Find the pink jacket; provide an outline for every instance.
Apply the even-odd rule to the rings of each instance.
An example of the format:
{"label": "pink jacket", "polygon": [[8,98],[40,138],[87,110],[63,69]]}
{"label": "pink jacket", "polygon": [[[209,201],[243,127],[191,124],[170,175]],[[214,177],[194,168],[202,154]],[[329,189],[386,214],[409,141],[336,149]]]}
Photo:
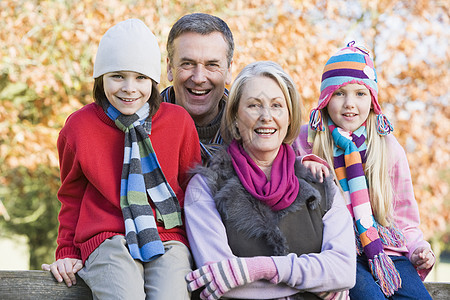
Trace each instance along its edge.
{"label": "pink jacket", "polygon": [[[419,227],[420,221],[420,217],[417,203],[414,196],[413,188],[409,166],[405,152],[403,148],[392,134],[385,136],[390,155],[390,168],[389,172],[391,181],[393,186],[394,198],[393,209],[394,207],[394,221],[402,232],[406,239],[406,246],[398,248],[385,246],[385,251],[388,255],[405,256],[410,258],[413,252],[419,247],[423,246],[431,249],[430,244],[423,239],[423,234]],[[299,137],[293,142],[293,148],[298,156],[305,156],[311,154],[312,150],[312,145],[307,142],[307,125],[303,125]],[[423,281],[432,268],[424,270],[417,271]]]}

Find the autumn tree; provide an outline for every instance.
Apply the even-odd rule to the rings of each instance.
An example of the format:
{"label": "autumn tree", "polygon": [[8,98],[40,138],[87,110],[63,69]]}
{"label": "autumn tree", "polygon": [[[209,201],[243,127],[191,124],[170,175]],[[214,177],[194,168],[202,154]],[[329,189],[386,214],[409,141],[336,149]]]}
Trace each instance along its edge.
{"label": "autumn tree", "polygon": [[267,0],[233,1],[215,0],[171,1],[114,0],[102,2],[87,0],[46,1],[0,0],[0,156],[0,197],[10,218],[0,220],[1,229],[28,236],[31,255],[30,268],[38,269],[41,263],[53,261],[57,226],[59,174],[56,141],[59,131],[70,113],[92,101],[92,71],[95,54],[100,39],[107,29],[118,22],[131,17],[143,20],[157,36],[162,53],[162,79],[160,89],[170,84],[166,79],[165,46],[167,36],[173,23],[184,14],[199,11],[217,15],[227,22],[234,34],[236,46],[233,67],[234,76],[248,63],[258,60],[272,60],[277,62],[295,79],[305,107],[303,116],[306,123],[308,111],[317,103],[322,68],[329,56],[353,39],[364,43],[372,51],[379,80],[379,98],[383,109],[395,126],[395,134],[407,152],[422,220],[422,228],[427,239],[448,238],[449,208],[448,184],[450,179],[448,147],[449,143],[450,53],[448,45],[450,38],[449,5],[447,1],[365,0],[329,1],[307,0]]}

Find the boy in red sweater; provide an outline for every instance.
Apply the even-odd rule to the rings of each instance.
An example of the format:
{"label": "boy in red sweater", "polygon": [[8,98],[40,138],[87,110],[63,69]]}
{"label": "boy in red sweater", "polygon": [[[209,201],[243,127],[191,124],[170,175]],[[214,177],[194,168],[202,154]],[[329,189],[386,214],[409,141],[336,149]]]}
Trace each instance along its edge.
{"label": "boy in red sweater", "polygon": [[76,283],[75,272],[79,274],[91,289],[95,299],[190,299],[184,277],[193,268],[182,217],[184,191],[188,178],[187,171],[201,161],[198,136],[192,119],[184,109],[178,106],[162,102],[157,87],[161,74],[159,46],[154,35],[141,20],[131,19],[119,23],[108,30],[101,40],[94,65],[94,102],[70,115],[60,133],[57,145],[60,159],[61,185],[58,195],[62,205],[59,217],[60,226],[57,240],[56,261],[49,265],[43,264],[42,269],[51,271],[59,282],[65,281],[69,287]]}

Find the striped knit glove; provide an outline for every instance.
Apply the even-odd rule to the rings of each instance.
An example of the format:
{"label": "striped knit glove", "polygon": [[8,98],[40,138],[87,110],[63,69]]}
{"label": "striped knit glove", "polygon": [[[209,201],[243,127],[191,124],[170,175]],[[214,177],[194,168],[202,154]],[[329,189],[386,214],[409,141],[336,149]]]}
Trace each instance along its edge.
{"label": "striped knit glove", "polygon": [[274,283],[278,280],[278,273],[275,265],[273,261],[270,257],[261,257],[243,258],[232,258],[215,263],[206,265],[196,270],[189,273],[186,277],[188,284],[188,290],[191,292],[205,285],[205,288],[200,295],[200,298],[208,300],[218,299],[224,294],[237,286],[241,286],[257,280],[264,279],[268,280]]}
{"label": "striped knit glove", "polygon": [[323,292],[315,293],[318,297],[324,300],[346,300],[350,299],[349,294],[349,290],[343,290],[345,291],[337,292]]}

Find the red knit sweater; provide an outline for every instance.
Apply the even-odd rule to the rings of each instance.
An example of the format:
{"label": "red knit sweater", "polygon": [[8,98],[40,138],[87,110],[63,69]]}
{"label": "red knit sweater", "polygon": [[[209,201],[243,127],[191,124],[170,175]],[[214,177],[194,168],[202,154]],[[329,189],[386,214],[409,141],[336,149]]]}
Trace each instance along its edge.
{"label": "red knit sweater", "polygon": [[[57,241],[56,259],[65,258],[76,258],[84,260],[106,239],[114,235],[124,235],[125,231],[123,218],[120,206],[120,182],[123,160],[124,134],[96,103],[92,103],[70,115],[59,135],[57,144],[60,162],[61,184],[58,194],[58,198],[62,204],[59,216],[59,229]],[[184,192],[188,179],[187,170],[201,162],[198,135],[193,121],[187,112],[181,107],[163,102],[153,118],[150,138],[162,170],[168,182],[176,194],[183,210]],[[158,225],[161,241],[176,240],[188,245],[184,226],[168,230]]]}

